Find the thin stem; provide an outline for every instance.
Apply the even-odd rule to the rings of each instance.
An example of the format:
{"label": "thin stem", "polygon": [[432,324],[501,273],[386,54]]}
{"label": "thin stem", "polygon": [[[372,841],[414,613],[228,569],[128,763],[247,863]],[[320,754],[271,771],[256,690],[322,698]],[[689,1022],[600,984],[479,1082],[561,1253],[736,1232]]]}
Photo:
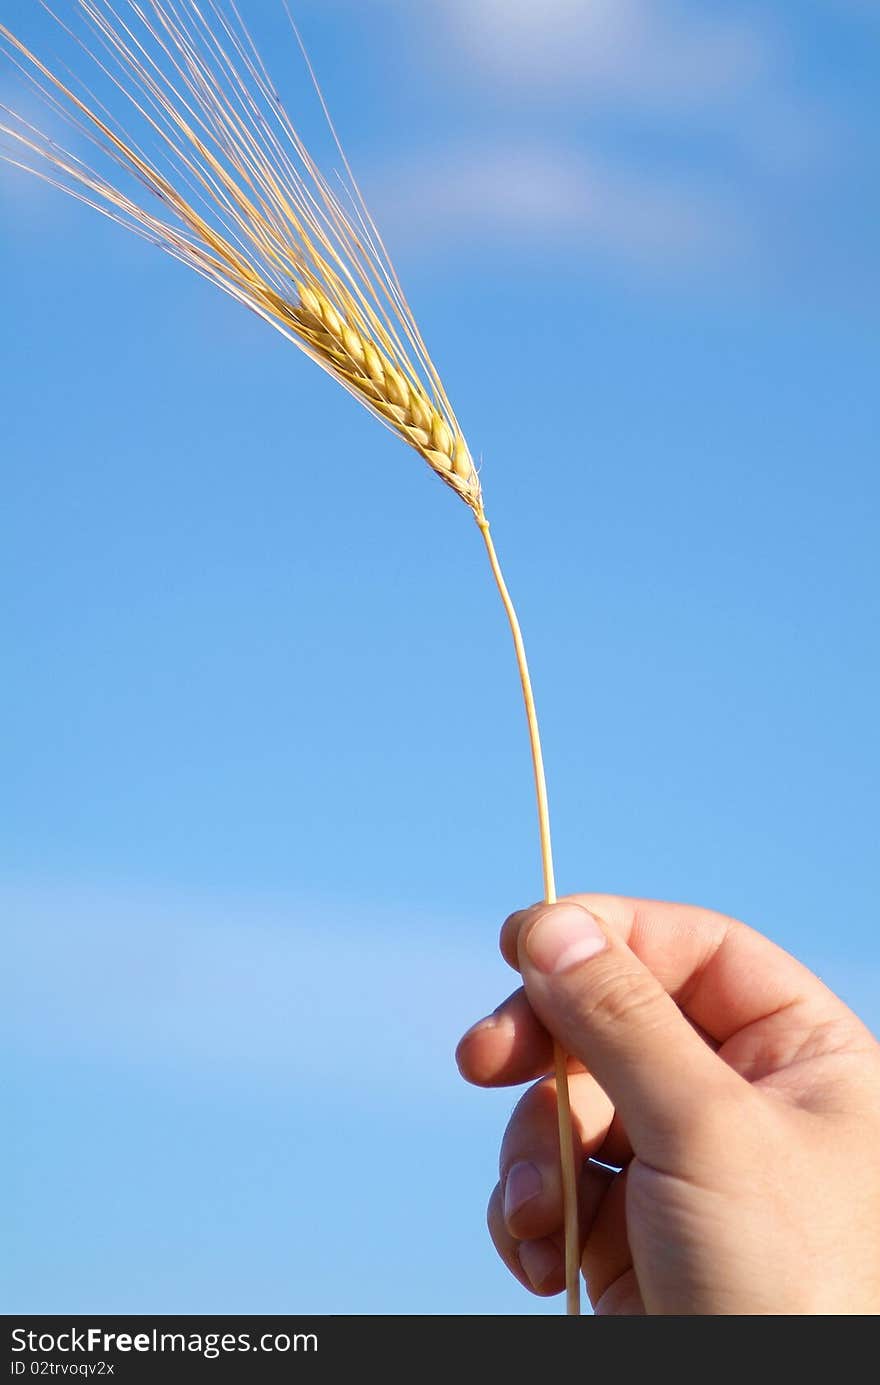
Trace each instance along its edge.
{"label": "thin stem", "polygon": [[[517,614],[504,579],[486,518],[478,515],[477,522],[484,539],[493,574],[509,623],[513,639],[525,706],[536,790],[545,903],[555,903],[557,899],[553,864],[548,801],[537,715],[522,635]],[[577,1185],[566,1054],[554,1040],[554,1061],[557,1095],[557,1110],[563,1197],[567,1314],[580,1315],[580,1242]]]}

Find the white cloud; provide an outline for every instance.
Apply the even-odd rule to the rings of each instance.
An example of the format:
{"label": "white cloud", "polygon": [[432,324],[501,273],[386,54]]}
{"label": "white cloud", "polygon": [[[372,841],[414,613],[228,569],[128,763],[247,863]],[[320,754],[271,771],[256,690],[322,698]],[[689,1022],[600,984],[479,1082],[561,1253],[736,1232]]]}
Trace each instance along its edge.
{"label": "white cloud", "polygon": [[537,253],[549,245],[597,253],[628,265],[681,268],[715,264],[740,253],[748,246],[748,229],[737,211],[719,193],[640,170],[626,170],[551,144],[450,147],[431,159],[431,180],[423,179],[424,162],[412,167],[394,166],[373,183],[375,206],[382,224],[392,228],[394,242],[461,244],[513,242],[521,249]]}
{"label": "white cloud", "polygon": [[[514,988],[515,981],[497,955],[494,927],[441,924],[434,918],[376,908],[347,909],[337,904],[217,900],[160,892],[0,887],[5,989],[0,1038],[16,1054],[100,1062],[189,1075],[201,1082],[276,1082],[280,1070],[302,1089],[331,1080],[366,1100],[389,1087],[459,1101],[459,1080],[453,1064],[453,1047],[462,1030]],[[808,959],[823,978],[876,1031],[880,1018],[877,961],[869,957]]]}
{"label": "white cloud", "polygon": [[585,100],[599,97],[624,98],[641,106],[660,103],[677,107],[723,99],[730,93],[752,85],[766,69],[771,57],[767,36],[754,22],[731,16],[709,18],[699,9],[664,0],[448,0],[449,20],[456,39],[471,61],[499,80],[540,86],[556,91],[577,85]]}
{"label": "white cloud", "polygon": [[[473,91],[479,82],[506,100],[501,119],[508,134],[467,147],[457,142],[429,159],[433,177],[427,190],[421,169],[404,169],[377,210],[394,221],[397,237],[460,241],[470,238],[533,240],[542,244],[584,245],[623,263],[665,269],[724,267],[772,242],[775,210],[785,199],[787,182],[812,176],[833,157],[832,134],[822,113],[805,105],[793,82],[793,39],[781,18],[751,5],[705,6],[693,0],[434,0],[414,8],[404,0],[372,0],[396,7],[399,18],[431,15],[432,37],[445,33],[451,42],[450,81]],[[421,184],[417,198],[407,188]]]}
{"label": "white cloud", "polygon": [[404,1089],[458,1090],[452,1052],[459,1033],[512,989],[496,949],[494,929],[451,930],[428,917],[395,917],[387,910],[352,911],[331,902],[304,904],[187,897],[159,892],[0,887],[6,997],[0,1019],[0,1036],[18,1053],[50,1054],[162,1069],[169,1066],[205,1077],[277,1078],[279,1067],[303,1086],[334,1078],[367,1092],[394,1082]]}

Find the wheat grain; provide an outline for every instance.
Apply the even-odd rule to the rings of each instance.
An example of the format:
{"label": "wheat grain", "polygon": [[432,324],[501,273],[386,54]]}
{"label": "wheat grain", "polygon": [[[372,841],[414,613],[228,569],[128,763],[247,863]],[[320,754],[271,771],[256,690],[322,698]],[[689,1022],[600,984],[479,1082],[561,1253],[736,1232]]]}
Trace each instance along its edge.
{"label": "wheat grain", "polygon": [[325,296],[311,287],[302,285],[293,318],[306,341],[326,359],[328,369],[348,386],[365,397],[367,403],[396,427],[404,439],[419,452],[434,470],[479,514],[482,510],[478,477],[467,445],[461,433],[454,434],[438,409],[421,389],[388,359],[377,345],[337,313]]}
{"label": "wheat grain", "polygon": [[[140,141],[94,96],[80,95],[0,23],[8,55],[57,114],[63,116],[98,152],[108,171],[86,162],[5,106],[0,131],[13,143],[0,157],[51,183],[163,249],[245,305],[294,343],[418,453],[472,511],[482,534],[512,633],[523,691],[536,789],[545,900],[555,900],[548,806],[537,718],[519,622],[502,575],[484,510],[480,480],[463,434],[383,244],[337,140],[346,175],[339,196],[331,189],[288,116],[233,0],[75,0],[89,38],[65,26],[139,124]],[[566,1275],[569,1313],[579,1312],[578,1210],[565,1055],[555,1048],[565,1213]],[[160,203],[161,215],[118,183],[122,172]]]}

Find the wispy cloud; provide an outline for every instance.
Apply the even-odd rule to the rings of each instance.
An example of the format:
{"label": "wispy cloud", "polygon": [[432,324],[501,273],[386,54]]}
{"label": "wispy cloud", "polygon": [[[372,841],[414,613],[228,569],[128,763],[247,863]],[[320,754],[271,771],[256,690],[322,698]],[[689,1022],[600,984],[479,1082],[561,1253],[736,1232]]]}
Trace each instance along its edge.
{"label": "wispy cloud", "polygon": [[676,273],[780,263],[780,227],[791,223],[786,208],[833,158],[833,137],[821,112],[807,106],[797,86],[795,41],[783,17],[749,5],[707,7],[692,0],[433,0],[368,0],[387,19],[390,13],[415,51],[443,36],[453,60],[445,65],[443,80],[454,90],[482,93],[480,109],[488,114],[478,139],[452,135],[445,146],[414,150],[406,162],[391,161],[373,199],[396,244],[404,239],[436,255],[463,242],[530,242],[533,248],[578,247],[628,268]]}
{"label": "wispy cloud", "polygon": [[6,999],[0,1019],[0,1038],[19,1053],[49,1054],[200,1074],[276,1078],[279,1068],[301,1083],[312,1084],[336,1075],[365,1089],[385,1083],[392,1066],[398,1084],[443,1089],[457,1084],[452,1051],[459,1032],[502,997],[494,935],[454,933],[429,918],[401,918],[376,908],[367,919],[335,903],[303,904],[215,900],[158,892],[0,887]]}
{"label": "wispy cloud", "polygon": [[771,64],[771,44],[763,27],[743,17],[723,15],[706,16],[702,9],[662,0],[513,0],[451,0],[448,6],[450,25],[460,47],[477,67],[503,81],[528,82],[567,96],[576,85],[582,98],[623,98],[641,107],[657,105],[684,107],[697,103],[714,103],[755,83]]}
{"label": "wispy cloud", "polygon": [[[434,1097],[459,1090],[452,1057],[457,1035],[514,987],[494,947],[494,930],[441,927],[435,918],[396,915],[377,908],[359,913],[331,902],[300,904],[191,897],[170,892],[40,887],[0,888],[5,983],[0,1040],[21,1056],[58,1056],[189,1075],[205,1082],[277,1080],[279,1069],[303,1087],[336,1078],[366,1094],[386,1087],[391,1072],[396,1088],[430,1091]],[[811,958],[824,980],[876,1028],[880,1017],[876,966],[871,960]]]}
{"label": "wispy cloud", "polygon": [[825,151],[822,123],[815,111],[806,108],[792,81],[792,40],[781,21],[742,5],[711,13],[689,0],[546,0],[539,6],[528,0],[450,0],[448,17],[454,39],[469,64],[533,116],[546,103],[563,107],[570,116],[601,109],[602,114],[647,130],[650,139],[662,144],[665,132],[676,139],[688,131],[699,138],[719,138],[756,167],[782,172],[800,170]]}
{"label": "wispy cloud", "polygon": [[383,222],[392,228],[395,242],[461,244],[514,242],[520,250],[538,252],[549,243],[564,249],[598,254],[632,266],[669,268],[687,272],[727,261],[742,254],[749,244],[749,228],[721,191],[635,169],[631,171],[573,149],[533,141],[527,144],[491,144],[448,148],[432,158],[430,182],[419,179],[420,166],[392,165],[375,181],[375,200]]}

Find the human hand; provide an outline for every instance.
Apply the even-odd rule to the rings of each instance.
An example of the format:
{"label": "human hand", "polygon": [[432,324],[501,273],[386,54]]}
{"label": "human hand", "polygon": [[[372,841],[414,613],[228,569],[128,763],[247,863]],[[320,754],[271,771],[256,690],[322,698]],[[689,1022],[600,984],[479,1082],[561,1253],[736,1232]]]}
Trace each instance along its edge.
{"label": "human hand", "polygon": [[695,907],[580,894],[513,914],[502,927],[501,952],[525,985],[464,1035],[456,1053],[462,1075],[479,1086],[503,1086],[537,1080],[518,1103],[502,1140],[499,1181],[488,1204],[489,1229],[501,1258],[524,1287],[546,1296],[564,1288],[562,1208],[551,1035],[570,1053],[570,1090],[580,1181],[582,1268],[591,1302],[598,1314],[876,1314],[880,1304],[880,1046],[858,1018],[814,974],[763,936],[735,920]]}

